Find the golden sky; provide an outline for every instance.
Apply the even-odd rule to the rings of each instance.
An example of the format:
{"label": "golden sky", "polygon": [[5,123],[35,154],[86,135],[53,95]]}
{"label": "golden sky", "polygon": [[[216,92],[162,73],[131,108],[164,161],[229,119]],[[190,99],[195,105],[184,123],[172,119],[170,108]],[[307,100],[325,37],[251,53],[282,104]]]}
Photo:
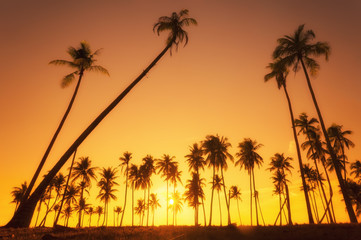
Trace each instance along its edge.
{"label": "golden sky", "polygon": [[[188,147],[194,143],[204,140],[207,134],[217,134],[227,137],[232,144],[231,154],[238,152],[237,146],[245,137],[249,137],[264,145],[259,151],[264,160],[264,166],[256,171],[256,183],[266,224],[273,224],[278,212],[278,196],[272,195],[273,187],[270,173],[266,171],[271,157],[278,151],[296,159],[287,104],[283,92],[278,90],[274,82],[264,83],[263,78],[267,71],[265,67],[271,60],[271,54],[276,45],[277,38],[290,34],[301,24],[315,31],[317,40],[330,42],[332,52],[328,63],[320,59],[321,69],[318,75],[311,79],[327,126],[337,123],[354,132],[351,139],[357,146],[347,152],[350,162],[361,159],[360,93],[361,85],[359,70],[361,65],[360,2],[356,0],[342,1],[297,1],[279,0],[274,1],[198,0],[194,1],[146,0],[97,1],[93,0],[67,1],[2,1],[0,11],[1,46],[0,63],[1,68],[0,109],[0,225],[6,224],[12,215],[14,208],[10,194],[13,187],[30,180],[65,110],[76,84],[64,89],[60,88],[60,81],[71,69],[47,64],[54,59],[69,59],[66,51],[69,46],[77,47],[80,41],[87,40],[93,49],[104,48],[97,63],[107,68],[112,76],[108,77],[95,73],[86,73],[74,106],[43,170],[42,175],[51,168],[70,145],[88,125],[153,59],[165,46],[165,34],[158,37],[152,30],[154,24],[160,16],[168,15],[183,8],[189,9],[190,15],[198,21],[199,26],[187,28],[190,40],[188,45],[172,55],[167,54],[120,104],[108,116],[84,142],[78,150],[78,156],[89,156],[95,166],[103,167],[118,166],[120,157],[125,150],[133,153],[133,163],[140,164],[142,158],[148,154],[158,158],[165,154],[174,155],[181,166],[183,183],[190,178],[184,156],[189,152]],[[289,75],[288,86],[296,117],[303,112],[316,117],[304,76],[300,73]],[[242,223],[249,224],[249,178],[244,170],[240,171],[229,162],[229,168],[225,175],[226,186],[238,185],[242,191],[241,213]],[[293,222],[302,223],[307,221],[303,193],[299,190],[300,186],[296,161],[294,161],[291,190]],[[162,197],[156,224],[165,224],[165,183],[156,175],[153,179],[153,191]],[[193,210],[184,205],[183,211],[178,218],[178,224],[193,224]],[[348,221],[343,202],[336,196],[336,218],[339,222]],[[124,184],[118,187],[118,201],[110,203],[110,208],[123,205]],[[95,197],[98,191],[94,182],[89,200],[95,205],[102,205]],[[213,223],[219,224],[218,204],[215,197]],[[207,184],[207,218],[209,217],[210,193],[210,184]],[[233,201],[232,222],[239,222]],[[126,209],[125,225],[130,224],[130,209]],[[211,182],[211,170],[207,169],[202,175]],[[226,223],[226,208],[222,198],[223,223]],[[135,199],[142,197],[143,193],[138,191]],[[118,182],[123,183],[125,179],[119,175]],[[69,163],[61,170],[64,174]],[[178,190],[183,193],[183,187],[179,185]]]}

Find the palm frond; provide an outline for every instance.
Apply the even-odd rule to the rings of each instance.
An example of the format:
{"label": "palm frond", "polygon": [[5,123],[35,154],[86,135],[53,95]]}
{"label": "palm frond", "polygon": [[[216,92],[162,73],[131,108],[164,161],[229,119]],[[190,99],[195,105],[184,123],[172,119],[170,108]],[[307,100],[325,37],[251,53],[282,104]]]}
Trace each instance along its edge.
{"label": "palm frond", "polygon": [[70,84],[74,79],[76,74],[78,74],[78,71],[76,71],[67,75],[63,78],[61,83],[61,87],[64,88],[70,85]]}
{"label": "palm frond", "polygon": [[107,75],[110,76],[110,75],[108,71],[108,70],[101,66],[97,65],[93,66],[91,66],[87,69],[90,71],[93,71],[102,73]]}
{"label": "palm frond", "polygon": [[58,65],[66,65],[73,68],[77,68],[78,66],[72,62],[67,60],[53,60],[49,62],[49,64]]}

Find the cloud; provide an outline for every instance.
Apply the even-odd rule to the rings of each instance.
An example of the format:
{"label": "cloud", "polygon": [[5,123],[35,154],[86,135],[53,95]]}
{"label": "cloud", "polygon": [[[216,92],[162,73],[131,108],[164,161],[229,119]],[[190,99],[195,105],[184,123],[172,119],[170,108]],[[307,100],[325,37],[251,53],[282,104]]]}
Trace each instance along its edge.
{"label": "cloud", "polygon": [[294,139],[293,141],[292,139],[289,143],[288,152],[291,154],[295,154],[296,152],[296,147]]}

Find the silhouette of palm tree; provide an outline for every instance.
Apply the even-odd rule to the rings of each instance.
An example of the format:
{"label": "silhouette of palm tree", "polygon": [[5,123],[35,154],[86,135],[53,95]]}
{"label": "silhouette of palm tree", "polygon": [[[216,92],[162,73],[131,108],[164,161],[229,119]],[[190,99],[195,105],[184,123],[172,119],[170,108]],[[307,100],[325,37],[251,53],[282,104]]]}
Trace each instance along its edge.
{"label": "silhouette of palm tree", "polygon": [[69,74],[64,77],[61,84],[63,88],[69,86],[72,81],[74,80],[76,75],[78,75],[78,81],[71,99],[61,121],[48,146],[31,181],[27,192],[24,197],[26,201],[39,175],[41,170],[44,165],[49,154],[55,142],[57,137],[60,132],[71,109],[76,97],[83,75],[85,71],[97,71],[109,75],[108,71],[103,67],[98,65],[94,65],[95,61],[96,61],[95,57],[100,53],[100,48],[94,52],[91,51],[90,46],[85,40],[80,43],[80,48],[69,47],[67,52],[71,56],[72,60],[71,61],[65,60],[53,60],[48,64],[61,65],[65,65],[77,70]]}
{"label": "silhouette of palm tree", "polygon": [[212,187],[217,191],[219,203],[220,219],[220,226],[222,226],[222,216],[221,205],[219,191],[221,191],[223,186],[222,179],[217,173],[214,177],[213,181],[209,183],[212,183]]}
{"label": "silhouette of palm tree", "polygon": [[287,81],[288,72],[286,64],[280,59],[276,59],[275,62],[269,64],[268,67],[271,71],[270,73],[266,74],[264,78],[265,82],[266,82],[274,77],[277,83],[278,89],[283,88],[287,101],[290,114],[293,135],[296,147],[298,160],[301,176],[302,183],[303,187],[307,210],[309,221],[309,223],[314,223],[309,199],[307,191],[305,178],[304,176],[304,172],[302,168],[303,165],[302,160],[300,148],[295,126],[293,110],[290,98],[287,90],[286,79]]}
{"label": "silhouette of palm tree", "polygon": [[240,225],[242,225],[241,217],[240,212],[239,205],[239,201],[237,200],[241,200],[241,194],[240,189],[236,186],[231,186],[230,189],[230,199],[235,199],[237,203],[238,214],[239,216],[240,221]]}
{"label": "silhouette of palm tree", "polygon": [[68,226],[69,218],[71,217],[74,210],[70,205],[66,204],[64,209],[62,211],[62,217],[64,217],[64,224],[67,228]]}
{"label": "silhouette of palm tree", "polygon": [[104,202],[104,218],[102,226],[103,225],[104,227],[104,222],[107,227],[108,219],[108,204],[111,199],[116,200],[117,198],[114,194],[115,191],[118,191],[113,187],[116,185],[120,185],[116,182],[115,182],[117,170],[110,167],[106,168],[103,168],[100,173],[101,178],[97,185],[101,188],[97,197],[98,199],[99,197],[101,201]]}
{"label": "silhouette of palm tree", "polygon": [[139,170],[137,166],[133,164],[132,164],[129,170],[129,181],[131,182],[132,190],[132,226],[134,226],[134,209],[135,211],[134,204],[134,190],[136,186],[138,180]]}
{"label": "silhouette of palm tree", "polygon": [[196,172],[192,172],[192,179],[188,180],[187,179],[186,190],[184,194],[185,198],[186,199],[184,200],[188,202],[188,206],[193,207],[195,210],[195,226],[198,226],[198,211],[197,207],[199,206],[200,202],[199,200],[203,200],[205,197],[204,193],[203,188],[205,185],[204,181],[206,180],[204,178],[200,178],[198,174]]}
{"label": "silhouette of palm tree", "polygon": [[138,216],[139,214],[139,226],[141,226],[141,222],[143,221],[144,211],[145,213],[145,203],[143,199],[138,199],[137,202],[137,206],[135,208],[135,212]]}
{"label": "silhouette of palm tree", "polygon": [[361,179],[360,180],[361,176],[361,162],[358,160],[355,161],[355,162],[351,164],[351,175],[355,175],[355,178],[359,178],[359,182]]}
{"label": "silhouette of palm tree", "polygon": [[173,204],[173,214],[174,218],[173,225],[176,226],[177,224],[177,213],[182,211],[183,207],[183,199],[178,191],[177,191],[172,194]]}
{"label": "silhouette of palm tree", "polygon": [[44,179],[29,198],[24,202],[24,206],[17,211],[9,222],[5,227],[28,227],[37,203],[51,180],[66,162],[73,153],[87,137],[98,125],[116,106],[132,89],[156,64],[162,57],[173,45],[177,46],[184,41],[186,45],[188,41],[188,36],[187,32],[183,30],[183,26],[195,25],[197,24],[196,20],[192,18],[188,18],[188,10],[184,9],[178,13],[172,13],[171,17],[160,17],[158,21],[153,28],[158,34],[164,31],[170,31],[166,47],[134,81],[105,109],[82,133],[62,156]]}
{"label": "silhouette of palm tree", "polygon": [[352,202],[355,207],[357,216],[359,217],[361,214],[361,184],[354,181],[350,179],[347,179],[348,192],[349,196],[352,201]]}
{"label": "silhouette of palm tree", "polygon": [[97,206],[96,210],[95,208],[95,213],[98,214],[97,226],[99,226],[99,221],[102,214],[104,214],[104,210],[102,206]]}
{"label": "silhouette of palm tree", "polygon": [[[250,205],[251,217],[251,226],[252,224],[252,185],[253,187],[254,193],[256,193],[254,170],[255,164],[259,167],[261,166],[263,162],[263,158],[256,152],[259,148],[263,146],[262,144],[258,144],[257,141],[253,140],[249,138],[245,138],[243,142],[239,143],[239,146],[238,146],[240,150],[236,155],[239,159],[235,162],[235,166],[240,165],[240,169],[244,168],[248,173],[250,177],[250,201],[251,207]],[[259,224],[258,217],[257,196],[258,195],[254,194],[255,207],[256,213],[256,217],[257,227]]]}
{"label": "silhouette of palm tree", "polygon": [[318,63],[311,57],[324,56],[327,61],[330,51],[330,47],[328,43],[324,42],[320,42],[312,43],[312,41],[315,37],[315,33],[311,30],[304,30],[304,25],[300,25],[292,36],[287,35],[278,39],[278,45],[274,51],[273,54],[274,59],[282,58],[282,60],[286,66],[292,66],[295,72],[299,69],[301,65],[305,75],[308,87],[312,97],[313,102],[317,112],[322,131],[326,141],[328,151],[335,166],[335,170],[345,202],[349,217],[351,222],[356,223],[357,219],[353,210],[351,201],[347,193],[347,186],[345,186],[341,172],[341,170],[337,164],[337,157],[331,145],[320,109],[317,102],[310,80],[307,69],[309,69],[311,74],[315,74],[320,67]]}
{"label": "silhouette of palm tree", "polygon": [[125,195],[123,209],[121,218],[120,222],[120,226],[122,226],[125,210],[126,209],[127,197],[128,180],[129,170],[129,163],[132,158],[132,153],[126,152],[124,152],[123,155],[124,156],[119,158],[119,159],[121,162],[121,164],[119,164],[123,167],[121,168],[125,167],[124,174],[126,176],[125,185]]}
{"label": "silhouette of palm tree", "polygon": [[11,193],[13,200],[10,202],[16,204],[14,212],[16,212],[19,205],[27,189],[27,185],[26,181],[19,187],[14,187],[12,192]]}
{"label": "silhouette of palm tree", "polygon": [[152,222],[152,226],[154,226],[155,211],[158,207],[162,207],[161,206],[159,202],[159,199],[157,198],[157,194],[151,193],[150,196],[150,204],[149,206],[152,210],[153,218]]}
{"label": "silhouette of palm tree", "polygon": [[114,211],[117,215],[116,221],[116,225],[114,226],[118,226],[119,222],[119,214],[125,211],[121,208],[123,207],[117,206],[118,207],[114,208]]}
{"label": "silhouette of palm tree", "polygon": [[148,226],[149,219],[149,215],[150,197],[150,189],[152,185],[151,177],[153,173],[155,173],[154,159],[153,158],[151,155],[147,155],[147,156],[143,158],[143,162],[142,173],[145,185],[145,189],[148,189],[148,193],[147,210],[147,223],[146,225]]}
{"label": "silhouette of palm tree", "polygon": [[89,216],[89,228],[91,225],[92,214],[96,213],[95,212],[95,209],[91,206],[89,206],[88,209],[87,213]]}
{"label": "silhouette of palm tree", "polygon": [[[173,197],[176,193],[176,190],[177,182],[180,182],[182,185],[181,176],[182,171],[179,171],[178,164],[176,161],[175,163],[171,165],[169,173],[169,179],[171,184],[173,184]],[[175,207],[176,209],[176,204],[173,203],[173,225],[175,225],[177,209],[176,211]],[[173,200],[174,201],[175,201],[174,197]]]}

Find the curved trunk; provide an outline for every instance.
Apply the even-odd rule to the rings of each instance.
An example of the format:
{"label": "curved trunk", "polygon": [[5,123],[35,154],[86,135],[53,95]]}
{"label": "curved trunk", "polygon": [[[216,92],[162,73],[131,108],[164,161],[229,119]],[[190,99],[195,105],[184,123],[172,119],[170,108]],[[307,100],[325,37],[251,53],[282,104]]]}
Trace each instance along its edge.
{"label": "curved trunk", "polygon": [[128,180],[128,165],[127,163],[126,176],[126,183],[125,194],[125,198],[124,203],[123,210],[120,223],[120,226],[122,226],[124,215],[126,207],[127,197]]}
{"label": "curved trunk", "polygon": [[54,144],[57,137],[61,130],[70,111],[75,100],[83,75],[84,70],[82,68],[79,74],[79,78],[73,94],[71,99],[61,121],[48,146],[45,153],[41,160],[37,169],[25,193],[20,205],[25,201],[27,200],[36,181],[41,171],[50,152]]}
{"label": "curved trunk", "polygon": [[35,207],[41,196],[50,182],[72,154],[98,125],[117,105],[136,85],[156,64],[172,45],[173,40],[172,42],[165,47],[165,48],[145,70],[123,91],[102,113],[91,123],[77,139],[69,148],[59,160],[56,164],[49,172],[33,193],[25,203],[21,206],[13,217],[10,221],[5,227],[28,227],[34,212]]}
{"label": "curved trunk", "polygon": [[302,56],[299,56],[299,59],[302,65],[306,78],[308,87],[312,97],[312,99],[316,109],[324,136],[326,141],[327,147],[333,163],[338,180],[344,200],[349,217],[351,223],[357,223],[357,219],[355,213],[353,209],[351,200],[347,192],[347,186],[343,180],[342,174],[340,169],[337,163],[337,157],[331,145],[323,119],[312,87],[306,68],[304,64]]}
{"label": "curved trunk", "polygon": [[213,203],[214,187],[214,182],[215,170],[215,166],[213,166],[213,172],[212,183],[212,187],[211,200],[210,211],[210,215],[209,226],[211,226],[212,218],[212,211]]}
{"label": "curved trunk", "polygon": [[228,215],[228,225],[232,224],[231,223],[230,211],[229,206],[229,200],[227,200],[227,196],[226,191],[225,182],[223,173],[223,169],[221,167],[221,173],[223,184],[224,193],[225,197],[226,204]]}
{"label": "curved trunk", "polygon": [[302,181],[302,185],[304,190],[304,194],[306,203],[307,210],[309,222],[311,224],[315,223],[314,222],[312,214],[308,192],[304,175],[304,171],[303,166],[300,149],[295,127],[294,120],[293,112],[291,102],[285,85],[283,85],[283,87],[287,100],[289,108],[292,126],[293,133],[296,147],[297,152],[298,160],[300,171]]}
{"label": "curved trunk", "polygon": [[289,225],[293,225],[291,214],[291,209],[290,205],[291,207],[290,200],[289,191],[287,183],[285,183],[285,187],[287,199],[287,203],[288,215],[288,221]]}
{"label": "curved trunk", "polygon": [[326,165],[325,167],[325,163],[324,156],[321,160],[326,176],[328,182],[329,188],[329,190],[330,198],[328,202],[328,207],[330,204],[332,211],[332,212],[334,223],[336,223],[336,220],[334,210],[332,198],[333,196],[333,191],[329,176],[327,170]]}

